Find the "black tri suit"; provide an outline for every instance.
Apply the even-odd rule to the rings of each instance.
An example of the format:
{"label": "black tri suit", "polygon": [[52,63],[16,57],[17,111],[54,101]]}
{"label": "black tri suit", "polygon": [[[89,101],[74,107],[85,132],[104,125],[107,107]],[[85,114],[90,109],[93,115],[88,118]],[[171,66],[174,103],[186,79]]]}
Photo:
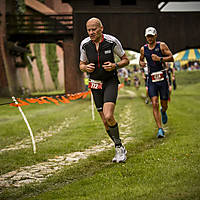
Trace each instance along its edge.
{"label": "black tri suit", "polygon": [[94,99],[95,104],[98,112],[103,110],[103,104],[107,102],[111,102],[116,103],[118,92],[118,86],[119,82],[117,74],[117,70],[115,69],[111,71],[106,71],[102,66],[104,63],[109,61],[113,63],[115,62],[114,59],[114,54],[119,55],[117,56],[122,57],[125,53],[119,40],[113,36],[107,34],[103,34],[103,38],[99,45],[98,51],[96,50],[96,46],[94,42],[90,39],[90,37],[85,38],[81,43],[80,48],[80,60],[87,63],[87,64],[92,63],[96,64],[95,65],[95,70],[91,73],[89,73],[89,76],[90,82],[94,82],[94,84],[99,83],[99,81],[102,85],[102,87],[97,86],[95,89],[95,87],[91,88],[91,89]]}

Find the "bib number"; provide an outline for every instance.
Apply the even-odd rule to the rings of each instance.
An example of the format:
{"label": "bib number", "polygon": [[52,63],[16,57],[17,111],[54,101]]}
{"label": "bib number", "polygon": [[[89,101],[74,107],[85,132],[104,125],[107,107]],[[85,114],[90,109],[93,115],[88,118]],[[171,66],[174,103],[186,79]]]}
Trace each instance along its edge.
{"label": "bib number", "polygon": [[160,72],[156,72],[151,74],[152,80],[152,82],[157,82],[165,80],[164,79],[164,75],[162,71],[158,71]]}
{"label": "bib number", "polygon": [[88,88],[93,89],[102,89],[102,82],[97,80],[94,80],[90,79],[89,81]]}

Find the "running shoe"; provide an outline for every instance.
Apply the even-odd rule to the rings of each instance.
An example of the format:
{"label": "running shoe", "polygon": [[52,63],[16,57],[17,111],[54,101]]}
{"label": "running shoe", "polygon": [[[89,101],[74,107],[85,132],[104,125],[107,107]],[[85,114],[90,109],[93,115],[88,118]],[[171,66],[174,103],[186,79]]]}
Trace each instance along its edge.
{"label": "running shoe", "polygon": [[149,102],[148,96],[145,100],[145,104],[148,104]]}
{"label": "running shoe", "polygon": [[157,138],[164,138],[165,137],[164,132],[165,131],[161,128],[160,127],[157,134]]}
{"label": "running shoe", "polygon": [[160,112],[161,110],[161,115],[162,123],[165,124],[167,123],[168,119],[166,111],[164,112],[162,111],[162,107],[161,109]]}
{"label": "running shoe", "polygon": [[112,162],[118,162],[116,163],[125,162],[127,158],[126,156],[127,152],[125,148],[126,147],[121,146],[121,147],[116,146],[118,147],[115,147],[116,152],[115,156],[112,160]]}

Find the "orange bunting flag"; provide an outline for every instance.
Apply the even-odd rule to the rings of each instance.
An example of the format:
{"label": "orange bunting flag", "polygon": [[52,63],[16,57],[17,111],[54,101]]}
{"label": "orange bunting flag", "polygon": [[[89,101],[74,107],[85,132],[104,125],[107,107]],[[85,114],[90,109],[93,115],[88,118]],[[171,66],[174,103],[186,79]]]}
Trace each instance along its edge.
{"label": "orange bunting flag", "polygon": [[120,89],[124,87],[124,83],[121,83],[118,87],[118,89]]}
{"label": "orange bunting flag", "polygon": [[18,103],[22,104],[21,105],[21,106],[25,105],[29,105],[30,104],[26,102],[19,99],[17,99]]}
{"label": "orange bunting flag", "polygon": [[78,96],[80,96],[78,94],[75,94],[71,95],[68,97],[70,101],[71,100],[75,100],[79,98]]}
{"label": "orange bunting flag", "polygon": [[34,103],[38,102],[38,99],[30,98],[28,98],[24,99],[30,103]]}
{"label": "orange bunting flag", "polygon": [[25,105],[29,105],[30,104],[26,102],[21,100],[18,98],[17,100],[18,104],[14,103],[11,103],[8,105],[12,106],[17,107]]}
{"label": "orange bunting flag", "polygon": [[91,91],[87,91],[89,92],[85,92],[82,96],[82,99],[84,99],[88,96],[87,95],[91,93]]}
{"label": "orange bunting flag", "polygon": [[38,103],[41,104],[45,104],[43,103],[50,104],[50,102],[46,100],[41,97],[41,98],[38,99]]}
{"label": "orange bunting flag", "polygon": [[89,93],[90,95],[91,93],[90,89],[89,91],[72,94],[69,94],[61,96],[58,95],[53,98],[53,97],[44,96],[35,98],[25,98],[26,101],[22,101],[22,100],[18,98],[18,100],[17,98],[18,104],[12,103],[8,104],[11,106],[15,106],[15,107],[27,105],[30,105],[30,103],[47,104],[51,104],[52,102],[57,105],[59,105],[60,101],[62,103],[70,103],[70,100],[85,99]]}
{"label": "orange bunting flag", "polygon": [[26,98],[26,102],[27,101],[31,103],[35,103],[42,104],[47,103],[45,104],[49,104],[51,103],[45,100],[46,99],[38,98],[39,99],[29,98],[31,99]]}
{"label": "orange bunting flag", "polygon": [[65,103],[70,103],[69,99],[68,99],[63,96],[61,96],[62,99],[59,98],[59,96],[56,96],[56,97],[60,102]]}
{"label": "orange bunting flag", "polygon": [[11,104],[8,105],[16,107],[22,106],[22,104],[9,103]]}
{"label": "orange bunting flag", "polygon": [[59,101],[51,97],[50,97],[44,96],[46,97],[42,97],[40,98],[45,98],[51,101],[57,105],[59,105]]}

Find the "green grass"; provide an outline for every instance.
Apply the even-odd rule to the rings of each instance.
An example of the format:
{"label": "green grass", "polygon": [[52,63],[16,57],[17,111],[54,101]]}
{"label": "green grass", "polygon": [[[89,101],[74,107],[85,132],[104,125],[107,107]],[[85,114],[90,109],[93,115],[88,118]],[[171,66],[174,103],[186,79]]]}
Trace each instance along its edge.
{"label": "green grass", "polygon": [[[89,157],[89,158],[71,166],[66,167],[40,184],[32,184],[17,188],[2,189],[0,195],[0,199],[35,200],[101,200],[112,200],[116,199],[127,200],[199,200],[200,194],[200,136],[199,132],[200,118],[199,114],[200,112],[200,72],[180,72],[176,74],[177,80],[177,90],[172,92],[172,96],[168,112],[169,119],[168,124],[164,126],[166,133],[166,138],[158,140],[156,137],[156,126],[153,117],[151,105],[146,105],[140,95],[145,92],[143,85],[137,92],[133,87],[127,87],[119,93],[122,97],[118,99],[116,110],[116,118],[119,124],[126,123],[128,111],[132,111],[128,119],[132,122],[129,126],[131,132],[129,136],[133,138],[126,146],[128,153],[128,158],[125,164],[115,164],[111,162],[114,153],[114,149],[109,150]],[[1,174],[17,169],[21,166],[30,165],[44,161],[55,156],[86,149],[94,145],[99,144],[102,139],[109,139],[104,132],[102,123],[96,111],[95,114],[95,122],[91,120],[90,103],[89,99],[71,102],[70,104],[61,104],[57,106],[53,104],[47,105],[38,105],[34,104],[22,107],[30,122],[34,133],[44,130],[48,130],[49,126],[59,124],[67,117],[71,121],[69,127],[63,129],[58,133],[37,145],[37,154],[34,155],[31,148],[11,152],[7,152],[0,155],[0,164]],[[28,131],[16,107],[2,106],[0,113],[0,144],[2,149],[8,145],[29,137]],[[125,90],[132,90],[136,92],[138,96],[131,99]],[[121,127],[120,130],[125,131],[126,127]],[[5,98],[0,101],[5,102]]]}

